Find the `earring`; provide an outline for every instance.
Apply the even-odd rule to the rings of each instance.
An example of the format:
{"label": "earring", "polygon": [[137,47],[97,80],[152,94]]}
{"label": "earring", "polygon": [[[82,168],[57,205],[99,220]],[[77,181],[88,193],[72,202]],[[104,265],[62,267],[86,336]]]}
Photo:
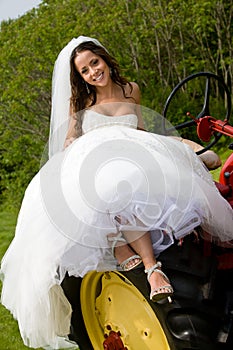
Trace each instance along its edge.
{"label": "earring", "polygon": [[88,85],[85,81],[85,84],[88,96],[90,94],[90,90]]}

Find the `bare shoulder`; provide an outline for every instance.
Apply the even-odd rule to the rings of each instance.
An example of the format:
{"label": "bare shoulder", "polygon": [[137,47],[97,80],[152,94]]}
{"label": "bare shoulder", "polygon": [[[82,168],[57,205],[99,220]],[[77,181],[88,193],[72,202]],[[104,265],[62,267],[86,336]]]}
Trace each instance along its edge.
{"label": "bare shoulder", "polygon": [[133,91],[137,91],[140,92],[139,85],[135,82],[130,82],[131,86],[132,84]]}
{"label": "bare shoulder", "polygon": [[127,84],[126,91],[127,95],[131,97],[134,101],[136,104],[140,104],[140,89],[137,83],[133,82],[130,82],[130,84]]}

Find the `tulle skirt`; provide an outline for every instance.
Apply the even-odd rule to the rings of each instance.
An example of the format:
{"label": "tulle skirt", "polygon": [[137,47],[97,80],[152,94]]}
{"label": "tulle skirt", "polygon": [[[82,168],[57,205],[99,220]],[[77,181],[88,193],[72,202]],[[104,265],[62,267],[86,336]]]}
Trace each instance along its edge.
{"label": "tulle skirt", "polygon": [[48,345],[54,348],[59,348],[58,336],[65,336],[69,334],[71,307],[60,286],[65,274],[82,277],[91,270],[103,271],[116,269],[118,263],[112,254],[109,235],[122,231],[150,232],[155,255],[157,255],[177,240],[192,232],[195,227],[201,225],[206,232],[222,241],[232,240],[233,215],[231,207],[220,195],[206,169],[189,147],[172,138],[152,134],[125,127],[113,126],[91,131],[78,139],[63,152],[58,153],[47,162],[33,179],[27,188],[18,219],[15,236],[2,261],[1,272],[3,279],[2,302],[18,321],[21,334],[25,344],[31,347],[40,347]]}

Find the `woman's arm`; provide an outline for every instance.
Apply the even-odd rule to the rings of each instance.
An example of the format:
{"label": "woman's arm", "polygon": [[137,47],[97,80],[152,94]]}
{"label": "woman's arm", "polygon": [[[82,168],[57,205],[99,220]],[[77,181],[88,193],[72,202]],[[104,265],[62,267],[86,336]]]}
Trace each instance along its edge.
{"label": "woman's arm", "polygon": [[143,118],[141,112],[140,102],[141,96],[139,87],[137,83],[133,82],[131,82],[132,88],[133,88],[131,93],[131,97],[132,97],[136,104],[136,111],[138,119],[138,129],[143,130],[145,130]]}
{"label": "woman's arm", "polygon": [[[219,157],[215,152],[211,150],[207,150],[207,151],[197,156],[203,161],[203,162],[207,167],[209,170],[213,170],[221,166],[222,163],[220,158]],[[145,130],[144,125],[143,119],[140,108],[140,91],[139,86],[135,82],[131,82],[133,89],[131,93],[131,97],[133,98],[137,105],[138,127],[138,129]],[[204,147],[195,142],[190,140],[172,136],[174,138],[184,143],[189,145],[194,151],[195,152],[202,150]]]}
{"label": "woman's arm", "polygon": [[[203,162],[207,167],[209,170],[213,170],[221,166],[222,163],[220,158],[215,152],[211,150],[208,150],[198,156]],[[187,144],[196,152],[201,150],[205,147],[203,147],[197,143],[187,139],[183,139],[182,142]]]}
{"label": "woman's arm", "polygon": [[[213,170],[221,166],[222,163],[220,158],[219,157],[215,152],[211,150],[208,150],[198,156],[203,162],[209,170]],[[190,146],[194,151],[195,152],[197,152],[203,149],[204,147],[197,143],[188,139],[178,138],[180,137],[173,137],[184,143]]]}
{"label": "woman's arm", "polygon": [[71,114],[73,115],[70,115],[69,125],[68,130],[64,144],[64,150],[67,147],[78,137],[77,132],[76,123],[77,125],[77,120],[75,114]]}

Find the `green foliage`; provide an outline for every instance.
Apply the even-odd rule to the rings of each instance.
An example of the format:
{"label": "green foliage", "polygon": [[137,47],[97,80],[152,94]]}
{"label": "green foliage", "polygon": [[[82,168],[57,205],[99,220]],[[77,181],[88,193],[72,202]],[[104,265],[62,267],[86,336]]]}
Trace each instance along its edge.
{"label": "green foliage", "polygon": [[[38,8],[17,19],[2,22],[0,34],[0,133],[1,137],[0,154],[0,165],[1,169],[0,180],[1,202],[19,204],[27,184],[40,167],[42,154],[48,138],[51,94],[51,81],[54,62],[61,49],[74,37],[86,35],[98,38],[118,60],[122,69],[122,74],[132,81],[137,81],[141,88],[143,105],[157,111],[162,114],[165,101],[174,86],[185,77],[194,72],[207,70],[222,76],[232,91],[233,77],[232,17],[233,0],[226,2],[222,0],[140,0],[88,0],[84,1],[70,0],[44,0]],[[189,110],[194,114],[199,113],[202,106],[198,100],[202,96],[194,93],[191,99],[189,93],[178,97],[171,108],[172,122],[176,123],[185,118],[185,111]],[[221,99],[216,93],[211,102],[218,113],[224,114],[223,108],[219,106]],[[193,137],[195,131],[191,131],[188,136]],[[154,121],[148,123],[153,127]]]}

